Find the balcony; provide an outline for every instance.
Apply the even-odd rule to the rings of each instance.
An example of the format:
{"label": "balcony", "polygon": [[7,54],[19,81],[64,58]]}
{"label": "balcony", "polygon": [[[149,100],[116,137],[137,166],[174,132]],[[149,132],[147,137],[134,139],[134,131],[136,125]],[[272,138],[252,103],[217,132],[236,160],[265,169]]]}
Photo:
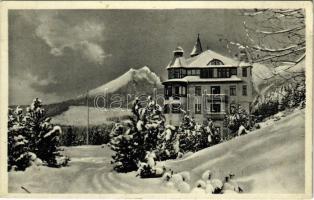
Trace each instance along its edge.
{"label": "balcony", "polygon": [[217,102],[215,101],[224,102],[228,102],[228,95],[224,94],[206,94],[206,101],[210,103],[211,102]]}

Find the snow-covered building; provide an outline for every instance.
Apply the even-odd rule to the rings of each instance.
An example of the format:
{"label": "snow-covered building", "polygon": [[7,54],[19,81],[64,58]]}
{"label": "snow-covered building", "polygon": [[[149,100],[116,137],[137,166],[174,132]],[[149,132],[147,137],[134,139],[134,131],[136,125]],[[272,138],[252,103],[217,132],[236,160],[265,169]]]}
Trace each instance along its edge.
{"label": "snow-covered building", "polygon": [[210,50],[203,51],[200,39],[199,34],[196,43],[188,59],[184,57],[184,51],[181,47],[177,47],[173,52],[173,57],[167,67],[168,75],[168,80],[164,81],[165,108],[164,110],[167,122],[173,125],[179,125],[182,119],[182,109],[188,112],[197,122],[202,123],[208,119],[212,119],[221,131],[225,129],[223,121],[224,117],[232,108],[241,105],[250,114],[251,103],[253,99],[252,65],[248,63],[248,59],[241,50],[238,58],[233,59]]}

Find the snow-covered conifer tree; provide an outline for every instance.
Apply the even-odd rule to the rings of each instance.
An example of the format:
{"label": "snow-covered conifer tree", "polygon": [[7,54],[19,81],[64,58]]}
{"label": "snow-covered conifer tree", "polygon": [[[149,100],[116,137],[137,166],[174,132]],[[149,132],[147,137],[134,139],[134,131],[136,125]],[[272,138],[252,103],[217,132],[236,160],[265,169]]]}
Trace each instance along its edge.
{"label": "snow-covered conifer tree", "polygon": [[40,164],[44,164],[53,167],[58,167],[66,165],[69,159],[69,158],[61,155],[58,148],[59,142],[59,135],[61,132],[61,127],[50,124],[50,118],[45,117],[45,111],[42,107],[41,101],[36,97],[31,105],[32,106],[26,108],[26,112],[24,115],[22,110],[18,106],[14,111],[9,109],[8,132],[8,163],[9,169],[14,168],[18,170],[23,170],[33,163]]}
{"label": "snow-covered conifer tree", "polygon": [[111,134],[112,136],[110,144],[111,148],[115,152],[112,163],[116,171],[125,172],[136,170],[139,162],[144,162],[147,151],[151,152],[156,149],[158,140],[158,136],[164,131],[164,118],[161,107],[150,97],[148,97],[146,106],[142,106],[140,100],[136,99],[133,105],[132,110],[133,116],[131,117],[131,121],[128,125],[116,127]]}
{"label": "snow-covered conifer tree", "polygon": [[42,106],[41,99],[35,98],[31,106],[26,109],[26,113],[23,119],[23,122],[25,126],[25,130],[26,138],[29,142],[29,147],[31,152],[32,152],[47,165],[53,167],[58,167],[67,165],[69,158],[61,155],[58,147],[59,141],[59,136],[62,132],[61,128],[50,123],[51,118],[47,118],[45,115],[45,111]]}
{"label": "snow-covered conifer tree", "polygon": [[31,164],[30,162],[31,156],[29,150],[28,144],[28,140],[25,138],[24,133],[25,127],[23,123],[23,118],[22,109],[18,107],[17,106],[15,110],[11,109],[9,109],[8,118],[8,170],[24,170]]}
{"label": "snow-covered conifer tree", "polygon": [[177,132],[175,127],[170,125],[167,125],[164,132],[161,133],[158,137],[158,142],[156,152],[157,156],[159,160],[173,159],[177,157],[179,152],[179,142]]}

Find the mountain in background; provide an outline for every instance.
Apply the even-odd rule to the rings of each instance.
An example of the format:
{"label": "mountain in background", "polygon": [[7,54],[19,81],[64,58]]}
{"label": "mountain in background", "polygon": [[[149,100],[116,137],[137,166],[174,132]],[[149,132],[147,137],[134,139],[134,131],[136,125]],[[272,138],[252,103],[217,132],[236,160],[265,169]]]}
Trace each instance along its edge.
{"label": "mountain in background", "polygon": [[[47,112],[47,116],[54,116],[60,114],[65,111],[69,109],[70,106],[87,106],[87,104],[91,107],[95,107],[95,99],[97,99],[97,103],[99,107],[117,107],[121,106],[124,108],[131,105],[132,101],[138,96],[142,96],[142,100],[148,96],[153,96],[155,92],[158,95],[163,95],[163,87],[159,77],[146,66],[139,69],[134,69],[132,68],[125,73],[115,79],[100,86],[96,88],[89,90],[87,94],[82,94],[77,97],[63,102],[45,105]],[[107,100],[105,102],[103,97]]]}
{"label": "mountain in background", "polygon": [[89,91],[89,96],[95,96],[100,94],[109,93],[109,94],[113,93],[117,93],[124,94],[125,91],[128,94],[135,94],[139,92],[144,93],[150,93],[154,88],[158,89],[162,88],[162,85],[159,77],[146,66],[143,67],[139,69],[134,69],[132,68],[128,71],[119,77],[107,83]]}

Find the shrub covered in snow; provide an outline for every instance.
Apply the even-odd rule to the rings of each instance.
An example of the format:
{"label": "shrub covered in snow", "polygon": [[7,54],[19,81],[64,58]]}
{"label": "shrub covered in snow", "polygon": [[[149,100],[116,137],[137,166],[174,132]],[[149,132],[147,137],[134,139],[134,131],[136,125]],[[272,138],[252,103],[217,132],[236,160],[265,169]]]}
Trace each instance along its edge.
{"label": "shrub covered in snow", "polygon": [[50,123],[50,118],[45,117],[45,111],[42,107],[41,101],[36,97],[30,107],[27,107],[25,115],[21,109],[17,107],[15,111],[9,110],[8,133],[8,142],[9,156],[8,163],[9,169],[14,168],[22,171],[32,163],[42,163],[51,167],[58,167],[66,165],[69,159],[60,154],[58,146],[60,134],[62,130],[59,126],[55,126]]}
{"label": "shrub covered in snow", "polygon": [[189,152],[195,152],[208,147],[214,144],[216,144],[220,142],[220,135],[214,125],[212,121],[210,120],[207,125],[200,125],[195,122],[194,119],[189,116],[190,115],[185,114],[183,118],[182,122],[178,129],[178,135],[180,152],[184,153]]}
{"label": "shrub covered in snow", "polygon": [[[191,177],[190,172],[186,171],[181,172],[173,174],[173,173],[166,172],[162,178],[162,182],[168,186],[173,185],[178,191],[182,193],[186,193],[191,192],[189,193],[208,194],[212,194],[235,193],[239,193],[243,192],[242,188],[240,187],[234,179],[234,174],[230,173],[226,176],[224,180],[221,180],[217,178],[211,178],[215,175],[209,170],[204,171],[199,180],[195,177]],[[192,178],[197,181],[194,184],[190,182]],[[192,190],[191,188],[192,185]]]}

